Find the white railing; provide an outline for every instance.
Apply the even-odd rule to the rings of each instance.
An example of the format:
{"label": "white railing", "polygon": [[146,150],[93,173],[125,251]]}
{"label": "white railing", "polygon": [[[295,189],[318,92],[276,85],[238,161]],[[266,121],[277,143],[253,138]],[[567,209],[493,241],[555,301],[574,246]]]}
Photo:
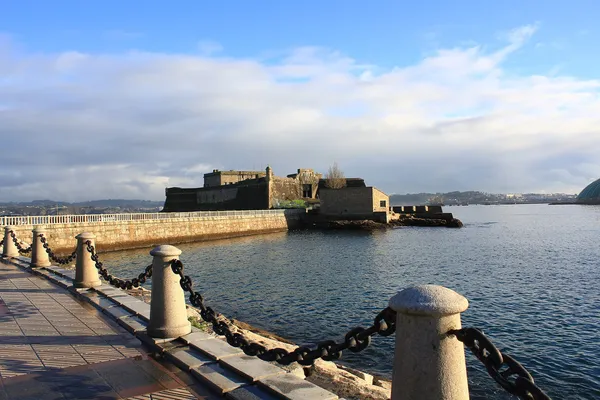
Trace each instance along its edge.
{"label": "white railing", "polygon": [[0,226],[15,225],[46,225],[59,224],[82,223],[95,223],[125,221],[152,220],[159,220],[179,218],[207,218],[216,217],[249,216],[298,215],[307,212],[303,209],[277,209],[273,210],[242,210],[220,211],[176,212],[178,213],[138,213],[116,214],[96,214],[76,215],[22,216],[8,216],[0,217]]}

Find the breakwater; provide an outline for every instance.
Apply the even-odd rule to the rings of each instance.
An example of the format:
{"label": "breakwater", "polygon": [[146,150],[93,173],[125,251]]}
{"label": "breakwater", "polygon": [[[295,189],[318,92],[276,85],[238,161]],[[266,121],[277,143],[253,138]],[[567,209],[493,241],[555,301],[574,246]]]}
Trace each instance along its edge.
{"label": "breakwater", "polygon": [[30,242],[32,235],[32,229],[36,226],[46,226],[46,236],[51,243],[54,251],[58,253],[72,252],[75,244],[74,236],[82,232],[90,232],[96,235],[99,251],[130,249],[151,246],[161,243],[180,243],[269,233],[288,230],[297,227],[301,218],[305,214],[305,210],[251,210],[249,211],[217,211],[178,213],[153,213],[119,214],[5,217],[0,217],[0,226],[12,226],[16,235],[25,242]]}

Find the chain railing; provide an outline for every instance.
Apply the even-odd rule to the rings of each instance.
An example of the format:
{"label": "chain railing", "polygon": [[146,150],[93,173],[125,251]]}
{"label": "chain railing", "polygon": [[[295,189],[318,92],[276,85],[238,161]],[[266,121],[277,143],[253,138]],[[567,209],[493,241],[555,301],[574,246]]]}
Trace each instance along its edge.
{"label": "chain railing", "polygon": [[16,233],[15,235],[14,231],[10,230],[9,235],[11,236],[12,240],[20,254],[26,254],[32,251],[32,245],[26,248],[23,247],[17,238]]}
{"label": "chain railing", "polygon": [[316,359],[322,358],[327,361],[332,361],[340,358],[343,350],[347,349],[353,352],[360,352],[370,345],[372,336],[377,333],[382,336],[392,335],[395,331],[396,313],[388,307],[380,312],[376,317],[372,326],[368,328],[358,327],[351,330],[346,334],[343,342],[337,343],[332,340],[321,342],[313,349],[306,346],[302,346],[290,351],[280,348],[268,349],[263,345],[249,340],[240,333],[232,331],[230,323],[222,316],[216,313],[212,308],[205,306],[203,296],[191,288],[193,284],[190,277],[184,274],[182,261],[178,260],[171,260],[172,271],[180,277],[180,284],[183,290],[189,293],[189,300],[192,305],[199,308],[201,317],[207,322],[211,323],[214,331],[218,335],[225,336],[227,341],[231,346],[238,347],[247,355],[254,356],[266,361],[275,361],[281,364],[286,365],[296,361],[302,365],[312,365]]}
{"label": "chain railing", "polygon": [[104,268],[103,264],[99,259],[98,255],[95,250],[95,248],[90,240],[85,241],[87,251],[90,253],[90,257],[94,263],[100,275],[110,284],[118,288],[125,289],[130,289],[139,287],[142,284],[146,282],[146,280],[152,276],[152,264],[148,265],[143,272],[139,274],[136,278],[128,279],[121,279],[110,274],[106,268]]}
{"label": "chain railing", "polygon": [[43,234],[39,234],[40,240],[42,244],[50,259],[61,265],[66,265],[72,262],[76,258],[77,254],[76,248],[69,256],[63,257],[58,257],[52,250],[48,245],[47,240]]}
{"label": "chain railing", "polygon": [[[204,304],[204,299],[201,293],[193,290],[193,283],[190,276],[184,274],[184,266],[180,260],[174,259],[170,261],[171,271],[179,277],[179,284],[184,292],[188,292],[190,304],[200,309],[200,315],[203,320],[211,324],[214,332],[218,335],[224,336],[231,346],[240,348],[245,354],[257,357],[265,361],[273,361],[286,365],[296,362],[302,365],[311,365],[318,359],[332,361],[340,358],[344,350],[360,352],[369,346],[374,335],[389,336],[396,332],[396,311],[388,307],[379,312],[370,328],[357,327],[350,330],[339,343],[333,340],[326,340],[312,347],[301,346],[291,351],[281,348],[270,349],[259,343],[250,340],[238,331],[228,319]],[[520,363],[510,356],[502,352],[477,328],[463,328],[456,330],[450,330],[446,335],[453,335],[462,343],[482,362],[490,376],[505,390],[521,399],[534,400],[550,400],[549,396],[536,385],[532,376]],[[118,288],[125,289],[137,288],[152,277],[152,264],[148,265],[137,277],[130,279],[122,279],[111,275],[100,260],[92,241],[88,240],[84,243],[96,268],[105,281]],[[61,264],[67,264],[76,258],[76,251],[64,258],[56,257],[50,248],[43,234],[39,234],[40,240],[51,259]],[[27,248],[22,247],[15,234],[11,229],[9,233],[20,253],[26,253],[32,250],[33,244]],[[0,246],[5,243],[2,239]]]}
{"label": "chain railing", "polygon": [[475,328],[461,328],[463,329],[449,331],[447,335],[455,335],[457,339],[465,345],[484,365],[489,375],[503,388],[508,392],[522,399],[545,400],[550,400],[550,397],[546,394],[535,384],[532,376],[520,363],[510,356],[502,352],[479,330]]}

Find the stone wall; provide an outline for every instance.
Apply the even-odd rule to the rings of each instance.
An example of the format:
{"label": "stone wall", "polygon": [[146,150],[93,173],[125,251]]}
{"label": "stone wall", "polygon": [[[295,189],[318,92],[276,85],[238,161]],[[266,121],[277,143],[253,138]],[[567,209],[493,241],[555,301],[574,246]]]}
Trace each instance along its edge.
{"label": "stone wall", "polygon": [[319,194],[321,202],[320,207],[320,213],[323,215],[350,216],[365,216],[373,213],[373,209],[372,192],[371,188],[357,188],[348,187],[340,189],[321,189]]}
{"label": "stone wall", "polygon": [[[288,210],[279,214],[263,215],[222,216],[189,218],[174,218],[155,220],[116,221],[106,222],[57,224],[46,225],[48,242],[49,246],[56,252],[60,254],[70,253],[76,246],[75,236],[82,232],[90,232],[96,235],[96,241],[99,251],[117,250],[196,241],[243,236],[288,230],[296,227],[299,223],[302,214],[295,210]],[[17,237],[27,244],[31,242],[33,225],[19,225],[14,227]]]}
{"label": "stone wall", "polygon": [[389,196],[383,192],[373,187],[372,190],[373,208],[372,212],[381,212],[386,213],[389,209]]}
{"label": "stone wall", "polygon": [[288,178],[284,178],[274,177],[271,182],[271,206],[277,205],[275,204],[280,201],[285,201],[301,199],[302,197],[301,189],[296,179]]}
{"label": "stone wall", "polygon": [[167,188],[165,204],[163,211],[168,212],[202,211],[219,210],[245,210],[268,209],[269,203],[267,182],[263,179],[256,179],[229,185],[201,188]]}

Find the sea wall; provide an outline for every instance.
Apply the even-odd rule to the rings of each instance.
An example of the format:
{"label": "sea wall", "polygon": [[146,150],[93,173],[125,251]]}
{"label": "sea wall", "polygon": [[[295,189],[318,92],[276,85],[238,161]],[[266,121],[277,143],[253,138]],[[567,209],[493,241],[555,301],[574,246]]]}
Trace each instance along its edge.
{"label": "sea wall", "polygon": [[[165,244],[169,244],[243,236],[282,231],[293,229],[299,225],[302,214],[295,210],[277,210],[282,212],[259,215],[241,215],[207,216],[140,220],[60,223],[44,225],[47,230],[46,236],[51,249],[59,254],[70,253],[75,247],[76,243],[75,236],[82,232],[90,232],[96,235],[96,245],[99,251],[120,250]],[[31,243],[33,224],[21,224],[12,226],[14,231],[19,239],[26,243]]]}

